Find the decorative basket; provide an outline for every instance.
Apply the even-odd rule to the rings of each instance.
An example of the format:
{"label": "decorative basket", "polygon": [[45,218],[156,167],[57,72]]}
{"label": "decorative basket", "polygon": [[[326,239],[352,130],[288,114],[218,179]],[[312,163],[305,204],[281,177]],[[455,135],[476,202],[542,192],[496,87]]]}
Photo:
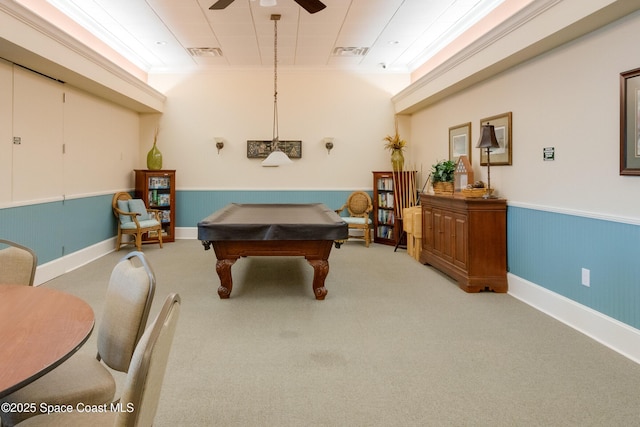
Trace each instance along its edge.
{"label": "decorative basket", "polygon": [[488,192],[492,193],[493,189],[489,190],[486,188],[464,188],[466,189],[461,189],[461,193],[464,197],[469,198],[479,198],[484,196]]}
{"label": "decorative basket", "polygon": [[443,194],[452,195],[454,191],[454,183],[452,182],[434,182],[433,185],[433,189],[435,194]]}

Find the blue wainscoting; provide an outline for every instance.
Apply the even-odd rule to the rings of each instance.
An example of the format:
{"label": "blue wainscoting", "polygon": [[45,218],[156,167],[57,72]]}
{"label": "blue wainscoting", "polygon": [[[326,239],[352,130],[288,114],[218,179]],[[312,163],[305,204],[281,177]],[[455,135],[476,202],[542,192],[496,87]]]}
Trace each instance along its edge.
{"label": "blue wainscoting", "polygon": [[[0,238],[12,240],[36,250],[39,265],[46,263],[112,238],[116,235],[117,228],[111,207],[112,194],[101,195],[0,209]],[[199,221],[219,209],[232,202],[243,203],[307,203],[322,202],[332,209],[338,209],[344,204],[352,191],[347,190],[323,191],[176,191],[176,227],[196,227]]]}
{"label": "blue wainscoting", "polygon": [[[507,215],[508,231],[508,264],[510,273],[547,289],[636,328],[640,328],[640,226],[627,223],[533,209],[509,206]],[[590,269],[590,288],[582,285],[582,268]]]}
{"label": "blue wainscoting", "polygon": [[267,191],[263,190],[255,191],[248,190],[244,191],[215,191],[208,190],[204,191],[177,191],[176,196],[176,227],[196,227],[197,223],[215,211],[231,203],[323,203],[331,209],[339,209],[346,201],[352,191],[346,190],[334,190],[330,191],[312,190],[307,191],[293,190],[287,191],[279,190]]}
{"label": "blue wainscoting", "polygon": [[38,265],[43,264],[113,237],[116,233],[116,224],[111,208],[111,194],[74,199],[0,209],[0,234],[1,238],[15,241],[31,248],[38,254]]}

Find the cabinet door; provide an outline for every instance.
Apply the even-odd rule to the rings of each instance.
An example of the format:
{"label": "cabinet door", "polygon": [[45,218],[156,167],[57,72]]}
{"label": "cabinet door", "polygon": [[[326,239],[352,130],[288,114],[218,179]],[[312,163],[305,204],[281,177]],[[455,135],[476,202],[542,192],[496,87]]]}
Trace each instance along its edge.
{"label": "cabinet door", "polygon": [[422,209],[422,249],[426,251],[432,251],[433,249],[434,232],[433,225],[433,213],[431,207],[423,206]]}
{"label": "cabinet door", "polygon": [[441,254],[442,258],[449,262],[453,262],[455,251],[455,240],[456,220],[456,216],[450,212],[445,211],[441,211],[441,222],[442,226],[441,231]]}
{"label": "cabinet door", "polygon": [[467,237],[468,223],[466,215],[454,215],[453,219],[454,221],[454,235],[451,239],[454,247],[452,252],[453,256],[453,263],[457,266],[465,270],[468,268],[468,256]]}
{"label": "cabinet door", "polygon": [[433,253],[441,258],[443,256],[445,251],[445,221],[443,211],[439,209],[434,208],[432,211],[433,231]]}

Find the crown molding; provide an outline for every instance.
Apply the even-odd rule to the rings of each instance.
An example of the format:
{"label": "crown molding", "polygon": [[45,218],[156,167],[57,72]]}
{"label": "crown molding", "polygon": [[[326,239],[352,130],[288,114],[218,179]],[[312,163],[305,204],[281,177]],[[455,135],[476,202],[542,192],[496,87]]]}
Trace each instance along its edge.
{"label": "crown molding", "polygon": [[411,114],[449,96],[541,54],[597,29],[640,9],[640,0],[596,0],[600,2],[582,2],[578,0],[538,0],[531,3],[458,52],[394,96],[392,101],[398,114]]}
{"label": "crown molding", "polygon": [[0,0],[0,57],[60,81],[139,112],[162,112],[166,97],[142,80],[36,14],[16,2],[9,0]]}

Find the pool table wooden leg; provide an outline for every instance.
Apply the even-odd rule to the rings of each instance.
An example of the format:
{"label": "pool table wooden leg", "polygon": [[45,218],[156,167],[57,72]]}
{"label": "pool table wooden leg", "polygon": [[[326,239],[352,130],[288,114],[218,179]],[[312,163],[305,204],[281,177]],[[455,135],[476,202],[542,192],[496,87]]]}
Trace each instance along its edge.
{"label": "pool table wooden leg", "polygon": [[313,285],[313,289],[315,296],[316,300],[323,300],[328,292],[325,287],[324,284],[329,271],[329,265],[327,260],[313,260],[307,259],[308,263],[312,266],[314,270]]}
{"label": "pool table wooden leg", "polygon": [[235,263],[236,259],[218,259],[216,263],[216,271],[219,277],[221,283],[218,289],[218,292],[220,299],[228,299],[232,290],[232,285],[231,266]]}

